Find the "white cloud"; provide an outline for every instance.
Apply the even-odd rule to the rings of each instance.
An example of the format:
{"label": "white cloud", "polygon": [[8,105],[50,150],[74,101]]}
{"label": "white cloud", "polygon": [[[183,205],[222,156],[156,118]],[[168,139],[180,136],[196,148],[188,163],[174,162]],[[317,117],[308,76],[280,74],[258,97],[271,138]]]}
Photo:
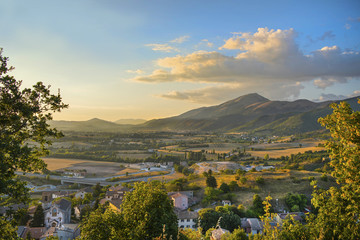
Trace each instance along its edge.
{"label": "white cloud", "polygon": [[139,69],[135,70],[128,70],[125,72],[138,74],[142,74],[145,72],[143,70]]}
{"label": "white cloud", "polygon": [[172,43],[182,43],[189,40],[190,36],[185,35],[187,36],[182,36],[177,38],[170,41]]}
{"label": "white cloud", "polygon": [[[240,33],[226,40],[224,45],[220,49],[234,50],[236,54],[228,55],[215,51],[199,51],[189,54],[163,58],[157,60],[158,68],[148,75],[135,77],[131,80],[143,82],[186,82],[219,84],[223,90],[227,88],[220,84],[237,84],[243,93],[254,92],[262,93],[266,96],[275,96],[276,99],[297,97],[302,88],[301,82],[313,81],[316,86],[323,89],[336,83],[345,83],[351,79],[360,79],[360,53],[352,51],[343,52],[338,46],[326,46],[305,56],[300,49],[295,40],[297,34],[293,29],[285,30],[270,30],[260,27],[256,33]],[[162,97],[195,101],[192,90],[185,92],[174,92],[162,95]],[[203,96],[207,96],[203,91],[211,91],[207,88],[193,91],[197,93],[202,92]],[[210,97],[202,97],[205,99]]]}
{"label": "white cloud", "polygon": [[145,46],[151,47],[153,51],[171,52],[176,51],[174,52],[179,52],[179,50],[178,49],[167,44],[146,44]]}

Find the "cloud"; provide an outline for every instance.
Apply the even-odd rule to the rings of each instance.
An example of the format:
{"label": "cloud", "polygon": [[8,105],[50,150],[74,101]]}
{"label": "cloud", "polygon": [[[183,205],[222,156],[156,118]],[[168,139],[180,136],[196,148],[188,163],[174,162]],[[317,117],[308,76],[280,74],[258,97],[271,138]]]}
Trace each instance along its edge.
{"label": "cloud", "polygon": [[346,27],[344,28],[348,30],[351,29],[351,25],[347,23],[347,25],[346,23],[344,27]]}
{"label": "cloud", "polygon": [[360,96],[360,90],[354,90],[353,93],[346,96],[344,95],[329,94],[321,94],[321,95],[318,100],[317,98],[315,101],[332,101],[343,100],[349,98],[357,97]]}
{"label": "cloud", "polygon": [[139,69],[135,70],[128,70],[125,72],[138,74],[142,74],[145,72],[143,70]]}
{"label": "cloud", "polygon": [[202,39],[200,43],[197,45],[201,46],[199,45],[204,45],[208,47],[212,47],[215,45],[211,42],[208,42],[210,41],[206,39]]}
{"label": "cloud", "polygon": [[274,98],[279,99],[279,95],[281,99],[287,99],[297,97],[300,95],[300,91],[304,88],[300,83],[288,84],[284,83],[268,84],[265,86],[259,86],[262,84],[229,84],[225,83],[214,86],[206,87],[203,88],[184,91],[171,91],[165,94],[158,95],[158,97],[174,100],[184,100],[196,103],[209,104],[216,103],[224,101],[235,98],[239,96],[247,94],[250,92],[257,92],[262,95],[269,98]]}
{"label": "cloud", "polygon": [[319,40],[323,41],[327,39],[334,39],[336,35],[335,34],[334,35],[332,31],[329,31],[325,32],[320,38],[319,36]]}
{"label": "cloud", "polygon": [[171,52],[176,51],[174,52],[179,52],[179,50],[178,49],[167,44],[146,44],[145,46],[151,47],[153,51]]}
{"label": "cloud", "polygon": [[182,43],[189,40],[190,36],[185,35],[187,36],[182,36],[177,38],[170,41],[172,43]]}
{"label": "cloud", "polygon": [[[351,79],[360,79],[360,53],[353,51],[343,51],[337,46],[325,46],[306,55],[302,53],[295,41],[297,34],[293,29],[285,30],[270,30],[266,28],[260,28],[254,33],[237,33],[225,41],[224,45],[219,48],[231,51],[231,55],[216,51],[198,51],[185,55],[179,55],[172,57],[161,58],[156,61],[158,67],[150,74],[136,77],[131,80],[142,82],[152,83],[167,82],[187,82],[211,84],[218,84],[220,89],[228,89],[223,84],[231,84],[241,86],[238,90],[244,93],[253,92],[263,92],[265,96],[279,94],[276,99],[297,97],[302,88],[302,83],[312,81],[317,87],[324,89],[336,83],[345,83]],[[192,95],[192,91],[188,92],[174,92],[162,95],[162,97],[192,101],[199,99]],[[204,91],[209,92],[208,88],[193,91],[202,93],[203,99],[208,98]],[[331,31],[323,34],[324,39],[332,36]]]}
{"label": "cloud", "polygon": [[343,95],[327,94],[321,94],[321,95],[318,100],[321,101],[337,100],[342,100],[346,98],[347,98],[347,97]]}

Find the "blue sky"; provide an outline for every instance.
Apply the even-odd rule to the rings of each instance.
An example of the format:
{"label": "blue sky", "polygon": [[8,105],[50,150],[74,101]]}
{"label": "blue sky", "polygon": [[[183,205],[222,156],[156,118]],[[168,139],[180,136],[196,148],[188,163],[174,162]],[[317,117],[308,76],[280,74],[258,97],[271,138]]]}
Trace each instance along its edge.
{"label": "blue sky", "polygon": [[96,117],[108,120],[127,118],[143,118],[147,119],[172,116],[194,108],[217,104],[245,94],[256,92],[272,100],[293,100],[301,98],[312,100],[338,99],[360,95],[360,1],[209,1],[147,1],[84,1],[39,1],[0,1],[0,45],[4,50],[3,55],[10,57],[11,64],[17,68],[12,72],[27,88],[38,81],[50,84],[55,91],[60,88],[64,101],[70,105],[69,109],[55,115],[55,119],[74,120],[85,120]]}

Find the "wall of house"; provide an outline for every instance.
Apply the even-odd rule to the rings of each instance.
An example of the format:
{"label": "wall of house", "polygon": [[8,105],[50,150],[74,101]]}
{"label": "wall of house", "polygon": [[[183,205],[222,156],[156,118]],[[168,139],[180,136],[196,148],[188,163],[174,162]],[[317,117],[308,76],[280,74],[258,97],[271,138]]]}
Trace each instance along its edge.
{"label": "wall of house", "polygon": [[178,219],[178,228],[189,228],[196,229],[196,219]]}

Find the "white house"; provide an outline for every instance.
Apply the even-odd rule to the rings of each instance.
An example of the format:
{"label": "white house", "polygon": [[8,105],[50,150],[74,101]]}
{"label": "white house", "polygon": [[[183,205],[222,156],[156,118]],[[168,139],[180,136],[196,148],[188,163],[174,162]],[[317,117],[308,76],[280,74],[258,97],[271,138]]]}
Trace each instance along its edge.
{"label": "white house", "polygon": [[175,212],[178,218],[178,228],[189,228],[196,229],[197,220],[199,216],[200,215],[196,212],[190,211],[177,211]]}

